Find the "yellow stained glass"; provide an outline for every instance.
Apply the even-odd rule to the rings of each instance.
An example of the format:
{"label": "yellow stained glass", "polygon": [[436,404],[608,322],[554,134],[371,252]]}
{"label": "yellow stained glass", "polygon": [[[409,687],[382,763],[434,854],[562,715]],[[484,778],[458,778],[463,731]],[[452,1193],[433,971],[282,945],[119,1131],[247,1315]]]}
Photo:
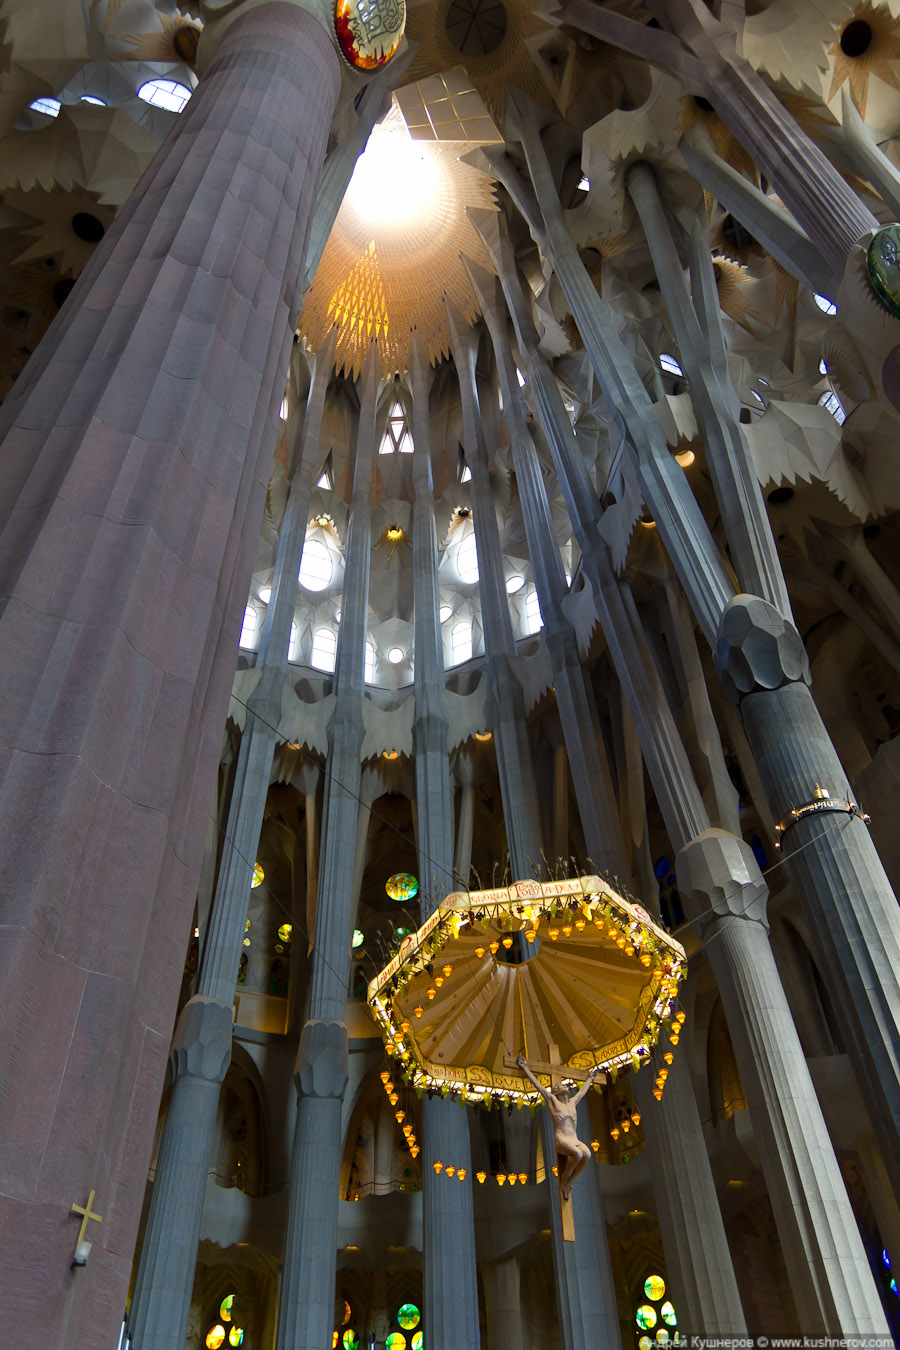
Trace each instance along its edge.
{"label": "yellow stained glass", "polygon": [[235,1347],[242,1345],[244,1337],[243,1329],[234,1325],[230,1330],[228,1336],[228,1341],[230,1346]]}
{"label": "yellow stained glass", "polygon": [[401,1306],[397,1315],[397,1319],[401,1327],[405,1330],[410,1330],[417,1327],[421,1319],[420,1311],[417,1306],[410,1303]]}
{"label": "yellow stained glass", "polygon": [[385,1350],[406,1350],[407,1344],[406,1337],[400,1332],[393,1332],[387,1338],[385,1342]]}
{"label": "yellow stained glass", "polygon": [[662,1320],[669,1326],[673,1327],[677,1326],[677,1318],[672,1302],[668,1301],[661,1306],[660,1312]]}
{"label": "yellow stained glass", "polygon": [[292,937],[292,925],[289,923],[284,923],[278,929],[278,936],[282,942],[290,942]]}
{"label": "yellow stained glass", "polygon": [[207,1334],[205,1342],[208,1350],[218,1350],[223,1345],[226,1335],[225,1328],[220,1324],[215,1324]]}
{"label": "yellow stained glass", "polygon": [[253,868],[251,888],[256,888],[263,883],[265,875],[264,870],[260,864],[256,863]]}
{"label": "yellow stained glass", "polygon": [[219,1311],[222,1322],[230,1322],[232,1314],[231,1311],[235,1296],[233,1293],[226,1296],[221,1302]]}
{"label": "yellow stained glass", "polygon": [[648,1276],[644,1283],[644,1291],[647,1298],[654,1301],[658,1301],[665,1295],[666,1289],[665,1281],[658,1274],[653,1274]]}
{"label": "yellow stained glass", "polygon": [[647,1303],[638,1307],[635,1318],[638,1327],[642,1330],[648,1330],[654,1328],[657,1322],[657,1314],[655,1309]]}

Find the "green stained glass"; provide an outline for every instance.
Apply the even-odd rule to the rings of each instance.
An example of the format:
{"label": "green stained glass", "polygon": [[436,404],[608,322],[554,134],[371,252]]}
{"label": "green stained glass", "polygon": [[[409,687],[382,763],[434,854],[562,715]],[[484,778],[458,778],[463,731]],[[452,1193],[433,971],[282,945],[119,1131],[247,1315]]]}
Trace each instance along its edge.
{"label": "green stained glass", "polygon": [[892,314],[900,316],[900,226],[892,224],[877,231],[867,248],[866,261],[869,278],[873,288],[880,299]]}
{"label": "green stained glass", "polygon": [[416,1305],[408,1303],[401,1306],[397,1315],[397,1319],[401,1327],[405,1330],[410,1330],[418,1326],[421,1319],[420,1311]]}
{"label": "green stained glass", "polygon": [[292,925],[289,923],[284,923],[278,927],[278,936],[282,942],[290,942],[292,938]]}
{"label": "green stained glass", "polygon": [[662,1319],[668,1326],[673,1327],[677,1326],[677,1317],[673,1305],[668,1301],[661,1306],[660,1313]]}
{"label": "green stained glass", "polygon": [[393,1332],[387,1338],[385,1342],[385,1350],[406,1350],[407,1344],[406,1337],[400,1332]]}
{"label": "green stained glass", "polygon": [[233,1293],[226,1296],[221,1302],[219,1311],[222,1322],[227,1322],[231,1321],[233,1303],[235,1296]]}
{"label": "green stained glass", "polygon": [[665,1295],[666,1289],[665,1281],[658,1274],[652,1274],[644,1281],[644,1291],[647,1298],[654,1301],[658,1301]]}
{"label": "green stained glass", "polygon": [[657,1314],[655,1309],[647,1303],[638,1307],[635,1318],[638,1327],[642,1330],[649,1330],[656,1326],[657,1320]]}
{"label": "green stained glass", "polygon": [[365,940],[364,933],[360,930],[354,928],[351,945],[355,949],[360,948]]}
{"label": "green stained glass", "polygon": [[240,1327],[234,1326],[230,1330],[228,1336],[229,1345],[233,1347],[237,1347],[242,1345],[244,1337],[244,1332]]}
{"label": "green stained glass", "polygon": [[411,1342],[411,1350],[423,1350],[424,1343],[424,1339],[422,1331],[417,1331],[413,1336]]}
{"label": "green stained glass", "polygon": [[343,1333],[342,1344],[345,1350],[359,1350],[359,1337],[355,1330],[349,1329]]}
{"label": "green stained glass", "polygon": [[399,902],[406,902],[411,900],[418,894],[418,880],[410,873],[398,873],[391,876],[385,884],[386,893],[392,899]]}

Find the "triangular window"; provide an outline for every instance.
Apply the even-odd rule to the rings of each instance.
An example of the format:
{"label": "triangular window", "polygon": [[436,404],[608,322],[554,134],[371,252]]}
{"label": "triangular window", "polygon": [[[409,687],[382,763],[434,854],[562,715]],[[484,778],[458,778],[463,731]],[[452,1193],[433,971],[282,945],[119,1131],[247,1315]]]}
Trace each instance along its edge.
{"label": "triangular window", "polygon": [[414,447],[407,423],[406,415],[398,398],[394,403],[390,412],[385,433],[379,450],[379,454],[404,453],[412,453]]}

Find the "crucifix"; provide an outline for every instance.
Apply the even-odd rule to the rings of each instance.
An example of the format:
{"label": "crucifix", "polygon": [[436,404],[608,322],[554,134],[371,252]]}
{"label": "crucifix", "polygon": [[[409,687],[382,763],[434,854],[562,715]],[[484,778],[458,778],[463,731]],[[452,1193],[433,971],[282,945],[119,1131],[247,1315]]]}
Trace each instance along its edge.
{"label": "crucifix", "polygon": [[558,1179],[562,1235],[564,1241],[574,1241],[574,1226],[571,1202],[571,1187],[575,1178],[590,1160],[590,1147],[577,1138],[575,1108],[599,1075],[599,1071],[595,1069],[584,1075],[584,1082],[574,1099],[570,1099],[568,1091],[562,1084],[569,1072],[563,1073],[558,1046],[552,1043],[548,1047],[548,1064],[539,1066],[550,1074],[551,1086],[549,1091],[543,1088],[521,1054],[517,1060],[518,1067],[539,1091],[553,1119],[557,1161],[554,1171]]}
{"label": "crucifix", "polygon": [[70,1211],[82,1215],[82,1220],[76,1245],[76,1255],[75,1264],[85,1264],[86,1254],[83,1260],[79,1260],[80,1250],[85,1240],[85,1233],[88,1222],[92,1220],[102,1223],[102,1217],[97,1213],[93,1212],[92,1207],[96,1192],[91,1188],[86,1206],[81,1206],[73,1203]]}

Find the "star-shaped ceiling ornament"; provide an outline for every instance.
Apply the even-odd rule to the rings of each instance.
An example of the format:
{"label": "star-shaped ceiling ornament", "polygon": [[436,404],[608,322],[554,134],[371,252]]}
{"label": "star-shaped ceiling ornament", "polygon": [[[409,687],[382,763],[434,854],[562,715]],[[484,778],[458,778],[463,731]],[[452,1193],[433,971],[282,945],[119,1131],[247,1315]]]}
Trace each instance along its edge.
{"label": "star-shaped ceiling ornament", "polygon": [[851,96],[861,115],[865,116],[870,82],[873,76],[894,89],[900,90],[900,75],[894,64],[900,62],[900,18],[893,18],[885,9],[866,3],[857,6],[849,20],[843,25],[829,53],[834,59],[832,81],[827,101],[831,100],[846,82],[849,86]]}

